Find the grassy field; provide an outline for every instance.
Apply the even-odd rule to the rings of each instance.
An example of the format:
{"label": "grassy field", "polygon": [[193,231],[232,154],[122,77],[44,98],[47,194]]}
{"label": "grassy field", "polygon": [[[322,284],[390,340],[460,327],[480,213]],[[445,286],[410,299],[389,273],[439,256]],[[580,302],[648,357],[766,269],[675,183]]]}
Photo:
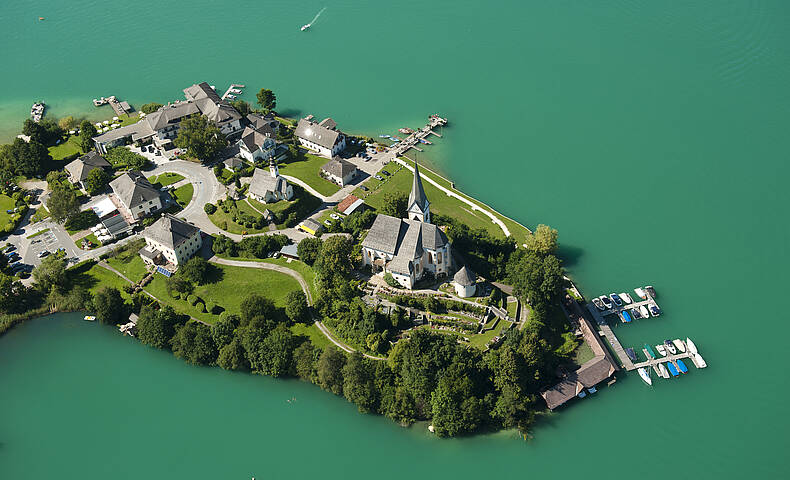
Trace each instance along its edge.
{"label": "grassy field", "polygon": [[307,336],[315,347],[319,349],[323,349],[332,342],[313,324],[309,325],[299,324],[293,324],[290,328],[295,335],[303,336]]}
{"label": "grassy field", "polygon": [[304,152],[303,159],[295,161],[289,160],[279,165],[279,169],[281,174],[295,177],[305,182],[322,195],[329,196],[339,191],[341,187],[327,180],[320,176],[320,168],[329,161],[325,158]]}
{"label": "grassy field", "polygon": [[290,209],[291,212],[296,212],[299,221],[309,216],[314,211],[322,205],[322,200],[306,191],[298,185],[294,187],[294,194],[295,200],[287,201],[284,200],[269,204],[264,204],[251,198],[245,200],[250,206],[262,213],[267,208],[275,214],[279,222],[276,227],[279,229],[286,228],[285,217],[285,211]]}
{"label": "grassy field", "polygon": [[158,176],[153,176],[148,178],[149,182],[153,185],[158,183],[160,185],[156,188],[159,188],[173,184],[178,182],[184,179],[182,175],[172,172],[165,172]]}
{"label": "grassy field", "polygon": [[72,276],[75,286],[80,286],[87,289],[89,292],[94,293],[102,287],[108,286],[116,288],[120,291],[123,298],[127,299],[131,298],[122,288],[129,284],[116,274],[96,264],[86,268],[86,264],[69,270],[69,274]]}
{"label": "grassy field", "polygon": [[108,264],[126,276],[126,277],[134,282],[139,282],[147,272],[147,268],[142,259],[134,249],[125,251],[120,254],[106,260]]}
{"label": "grassy field", "polygon": [[[492,234],[501,237],[503,233],[500,227],[492,222],[490,218],[480,212],[475,212],[467,205],[456,198],[450,197],[428,182],[423,181],[423,186],[430,203],[431,212],[440,214],[454,218],[474,228],[484,228]],[[395,162],[391,162],[384,169],[393,173],[389,176],[382,175],[383,182],[372,177],[363,184],[371,191],[365,192],[358,188],[353,194],[364,200],[366,204],[377,209],[382,206],[385,197],[388,193],[399,191],[406,193],[410,192],[413,180],[413,173],[406,168],[402,168]],[[420,175],[425,175],[422,171]]]}
{"label": "grassy field", "polygon": [[[247,295],[254,293],[270,298],[278,307],[283,307],[286,294],[296,290],[301,290],[297,281],[290,276],[274,271],[212,264],[216,269],[217,275],[208,284],[197,286],[194,293],[203,300],[207,302],[213,302],[232,313],[239,313],[241,303]],[[200,312],[184,300],[174,299],[166,289],[166,279],[163,275],[157,274],[152,282],[147,285],[145,289],[164,303],[171,306],[178,311],[208,323],[212,323],[218,320],[220,316]]]}
{"label": "grassy field", "polygon": [[584,363],[594,358],[594,353],[591,348],[586,342],[582,342],[577,348],[574,354],[574,362],[580,366]]}
{"label": "grassy field", "polygon": [[470,345],[480,349],[484,349],[490,340],[496,336],[501,334],[511,323],[500,319],[497,324],[495,328],[482,334],[474,335],[469,336],[470,340]]}
{"label": "grassy field", "polygon": [[171,195],[181,207],[185,207],[189,204],[192,199],[194,191],[194,186],[190,183],[189,183],[177,188],[171,192]]}
{"label": "grassy field", "polygon": [[61,161],[68,157],[81,154],[82,151],[79,145],[79,137],[75,136],[69,136],[67,140],[58,145],[47,148],[54,161]]}
{"label": "grassy field", "polygon": [[512,318],[516,318],[518,304],[517,300],[513,302],[508,302],[507,305],[507,311],[508,315]]}
{"label": "grassy field", "polygon": [[4,224],[9,222],[12,220],[13,214],[7,213],[7,210],[12,210],[15,208],[15,204],[14,200],[10,197],[4,194],[0,194],[0,224]]}
{"label": "grassy field", "polygon": [[[232,219],[231,213],[225,213],[222,209],[218,207],[214,214],[208,215],[209,219],[219,228],[231,233],[238,234],[247,234],[258,233],[268,231],[268,225],[261,229],[257,229],[253,227],[245,227],[234,222]],[[259,217],[261,214],[244,201],[237,201],[236,204],[239,211],[243,213],[247,213],[255,217]],[[224,221],[226,225],[222,225]]]}
{"label": "grassy field", "polygon": [[31,223],[35,223],[46,219],[50,217],[49,211],[42,205],[42,206],[35,210],[35,212],[31,218]]}
{"label": "grassy field", "polygon": [[74,241],[76,247],[80,249],[82,249],[82,244],[83,240],[88,240],[92,243],[93,247],[91,248],[95,248],[102,245],[101,244],[100,240],[99,242],[95,234],[92,233],[84,237]]}
{"label": "grassy field", "polygon": [[316,275],[315,271],[309,265],[297,260],[291,260],[290,262],[285,258],[269,258],[263,259],[243,257],[233,257],[223,254],[218,257],[234,260],[252,261],[264,263],[271,263],[289,268],[301,274],[307,283],[313,299],[317,299],[317,291],[315,283]]}
{"label": "grassy field", "polygon": [[[503,236],[503,231],[486,215],[477,211],[473,211],[471,207],[457,199],[448,196],[430,183],[423,181],[423,186],[430,202],[432,212],[453,217],[474,228],[484,228],[496,236]],[[365,200],[367,204],[377,209],[383,204],[383,198],[386,193],[399,190],[409,194],[413,177],[412,172],[395,162],[391,162],[382,169],[393,174],[389,177],[381,175],[385,181],[379,181],[372,177],[363,184],[369,188],[369,192],[365,192],[358,188],[353,194]],[[450,181],[421,166],[420,171],[422,178],[430,178],[442,186],[451,190],[486,210],[490,211],[507,226],[515,240],[521,245],[529,234],[527,228],[493,210],[481,202],[455,189]],[[412,167],[414,162],[404,159]]]}

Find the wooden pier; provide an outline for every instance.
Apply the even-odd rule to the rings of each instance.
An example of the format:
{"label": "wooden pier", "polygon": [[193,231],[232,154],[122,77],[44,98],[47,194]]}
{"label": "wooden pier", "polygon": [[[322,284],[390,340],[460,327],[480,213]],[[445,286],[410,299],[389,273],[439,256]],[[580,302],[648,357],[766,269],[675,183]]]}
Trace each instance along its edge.
{"label": "wooden pier", "polygon": [[420,140],[425,138],[432,134],[441,138],[442,135],[433,131],[434,128],[447,125],[448,120],[437,115],[431,115],[429,118],[429,122],[423,127],[417,130],[400,142],[390,147],[392,153],[396,156],[403,154],[412,148],[418,151],[423,151],[417,145],[421,143]]}
{"label": "wooden pier", "polygon": [[109,104],[113,109],[115,111],[116,115],[120,116],[128,113],[131,109],[127,103],[118,101],[115,96],[111,96],[106,99]]}
{"label": "wooden pier", "polygon": [[[232,90],[240,90],[246,87],[242,84],[231,84],[225,92],[221,97],[221,100],[226,100],[227,96],[232,94]],[[235,94],[238,95],[242,95],[240,94]]]}

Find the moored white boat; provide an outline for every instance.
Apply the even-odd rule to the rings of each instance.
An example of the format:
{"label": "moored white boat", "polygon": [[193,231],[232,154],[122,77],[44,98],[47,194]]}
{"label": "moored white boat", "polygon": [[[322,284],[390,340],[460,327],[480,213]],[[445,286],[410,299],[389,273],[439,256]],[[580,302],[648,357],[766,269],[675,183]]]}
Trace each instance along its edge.
{"label": "moored white boat", "polygon": [[620,298],[622,299],[625,304],[629,304],[633,303],[633,300],[631,296],[626,292],[623,292],[619,294]]}
{"label": "moored white boat", "polygon": [[95,321],[96,319],[96,317],[94,316],[85,316],[84,319],[86,321]]}
{"label": "moored white boat", "polygon": [[645,292],[642,288],[635,288],[634,291],[638,297],[642,298],[643,299],[647,299],[647,296]]}
{"label": "moored white boat", "polygon": [[679,351],[685,353],[686,349],[685,345],[682,340],[678,339],[675,339],[671,341]]}
{"label": "moored white boat", "polygon": [[643,319],[644,318],[649,318],[650,315],[648,310],[646,306],[645,305],[641,305],[639,308],[640,313]]}
{"label": "moored white boat", "polygon": [[642,367],[638,368],[638,372],[640,376],[645,383],[649,385],[652,385],[652,380],[650,376],[649,372],[646,368]]}
{"label": "moored white boat", "polygon": [[607,309],[611,309],[614,305],[611,299],[607,296],[605,295],[601,295],[603,296],[598,297]]}
{"label": "moored white boat", "polygon": [[660,376],[665,379],[669,378],[669,373],[667,369],[664,365],[663,363],[659,363],[658,366],[660,372]]}
{"label": "moored white boat", "polygon": [[649,297],[656,298],[657,296],[655,290],[653,286],[652,286],[649,285],[644,287],[645,292],[646,292],[651,296]]}
{"label": "moored white boat", "polygon": [[667,355],[667,352],[665,346],[662,344],[658,344],[657,346],[656,344],[656,349],[660,355],[665,356]]}
{"label": "moored white boat", "polygon": [[687,348],[689,352],[693,354],[697,354],[698,352],[697,348],[693,341],[689,338],[687,338],[686,341]]}
{"label": "moored white boat", "polygon": [[668,340],[664,340],[664,345],[666,349],[669,353],[673,355],[677,354],[677,350],[673,343]]}
{"label": "moored white boat", "polygon": [[697,368],[704,368],[708,366],[702,357],[702,356],[697,353],[693,354],[692,354],[691,358],[693,363],[694,363]]}

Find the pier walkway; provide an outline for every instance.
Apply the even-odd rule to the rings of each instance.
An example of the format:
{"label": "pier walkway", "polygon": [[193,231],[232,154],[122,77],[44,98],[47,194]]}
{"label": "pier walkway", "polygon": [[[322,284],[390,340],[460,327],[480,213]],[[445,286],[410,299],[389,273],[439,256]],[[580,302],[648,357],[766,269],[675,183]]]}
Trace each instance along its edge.
{"label": "pier walkway", "polygon": [[118,101],[115,96],[111,96],[106,99],[117,115],[120,116],[128,113],[131,109],[128,103]]}
{"label": "pier walkway", "polygon": [[390,152],[394,154],[396,157],[403,154],[412,148],[419,151],[423,151],[416,145],[421,144],[420,140],[425,138],[432,134],[441,138],[442,135],[433,131],[434,128],[447,125],[448,120],[437,115],[431,115],[427,124],[410,135],[400,142],[395,144],[390,147]]}

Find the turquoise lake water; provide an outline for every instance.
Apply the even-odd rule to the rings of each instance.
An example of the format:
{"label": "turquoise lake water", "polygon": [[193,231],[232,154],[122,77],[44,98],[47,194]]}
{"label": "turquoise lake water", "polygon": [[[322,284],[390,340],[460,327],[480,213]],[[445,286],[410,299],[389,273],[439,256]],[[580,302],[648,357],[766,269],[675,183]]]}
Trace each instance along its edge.
{"label": "turquoise lake water", "polygon": [[[380,417],[359,415],[353,406],[310,385],[195,368],[68,314],[30,322],[0,338],[0,478],[272,478],[295,477],[362,478],[526,476],[679,478],[775,478],[783,471],[789,421],[783,406],[790,386],[783,372],[784,346],[765,337],[782,336],[787,316],[771,299],[784,297],[788,259],[787,181],[790,120],[790,3],[778,1],[503,1],[297,2],[275,1],[105,2],[19,1],[0,9],[0,139],[15,135],[32,102],[43,98],[55,116],[78,113],[106,119],[112,113],[92,107],[91,98],[113,94],[135,105],[181,98],[183,87],[204,80],[222,90],[230,83],[246,83],[248,101],[261,85],[275,90],[282,114],[332,116],[344,130],[375,135],[422,124],[430,112],[450,118],[445,137],[419,158],[453,179],[458,187],[526,225],[548,223],[559,230],[566,267],[588,297],[653,283],[664,316],[616,329],[624,345],[656,344],[665,338],[693,337],[710,367],[648,388],[633,374],[539,423],[528,443],[510,432],[445,441],[428,436],[423,425],[405,430]],[[327,9],[308,33],[297,30],[326,5]]]}

